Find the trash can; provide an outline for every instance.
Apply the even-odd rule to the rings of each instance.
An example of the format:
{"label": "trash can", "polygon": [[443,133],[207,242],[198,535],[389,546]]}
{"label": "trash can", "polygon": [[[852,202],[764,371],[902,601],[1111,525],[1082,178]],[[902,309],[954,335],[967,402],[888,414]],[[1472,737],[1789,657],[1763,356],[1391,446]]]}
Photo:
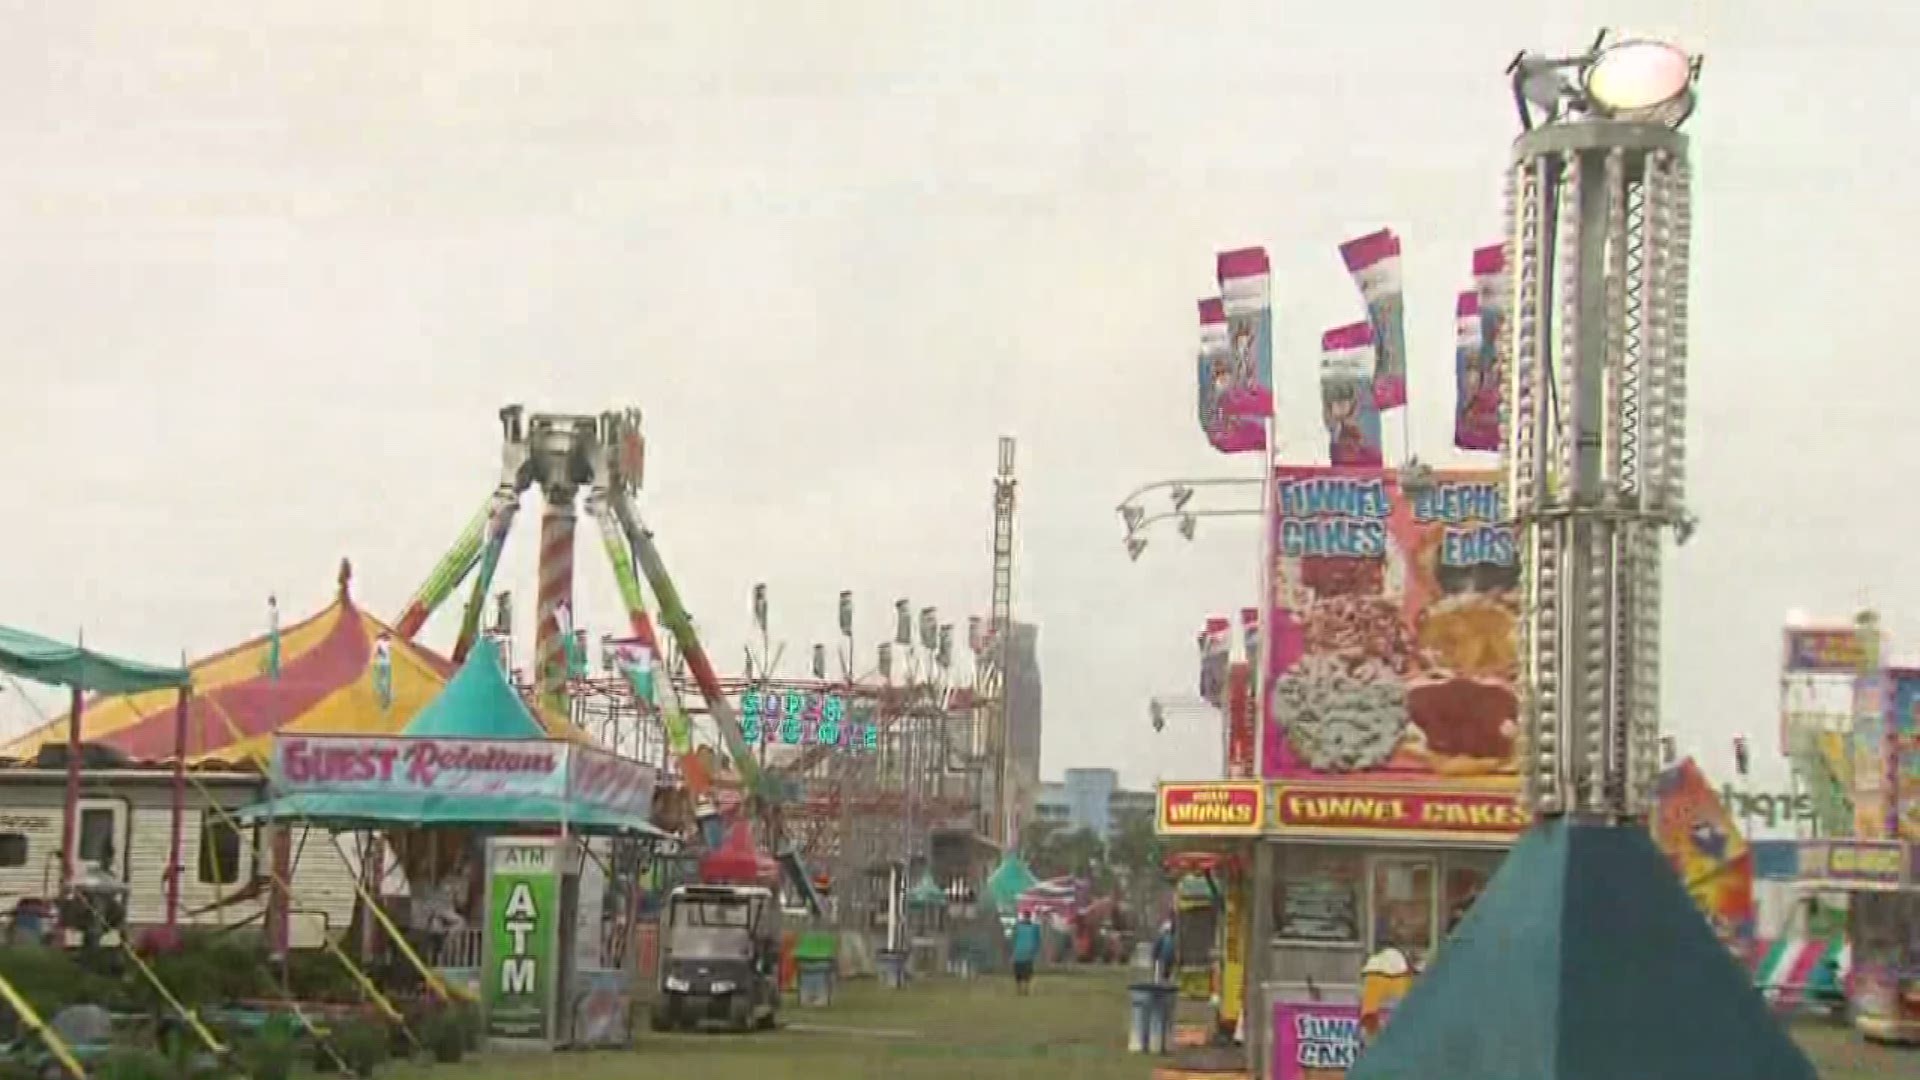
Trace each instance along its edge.
{"label": "trash can", "polygon": [[1173,983],[1133,983],[1129,986],[1131,1010],[1128,1049],[1132,1053],[1167,1054],[1171,1038],[1172,1019],[1178,988]]}
{"label": "trash can", "polygon": [[882,986],[888,989],[899,989],[905,984],[908,953],[904,951],[892,950],[880,950],[876,957],[879,976]]}
{"label": "trash can", "polygon": [[836,963],[830,959],[803,959],[798,962],[798,997],[800,1006],[812,1008],[826,1007],[831,1004],[836,974]]}

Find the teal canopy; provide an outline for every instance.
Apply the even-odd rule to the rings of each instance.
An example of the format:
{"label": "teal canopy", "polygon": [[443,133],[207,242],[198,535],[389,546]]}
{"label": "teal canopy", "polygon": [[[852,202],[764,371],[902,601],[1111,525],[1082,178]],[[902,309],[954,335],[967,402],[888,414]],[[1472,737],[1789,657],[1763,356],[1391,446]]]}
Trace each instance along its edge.
{"label": "teal canopy", "polygon": [[422,709],[401,733],[403,737],[451,739],[488,739],[511,740],[548,738],[548,734],[509,682],[497,642],[483,636],[475,643],[467,659],[437,697]]}
{"label": "teal canopy", "polygon": [[662,837],[671,835],[636,817],[572,799],[511,798],[493,795],[318,792],[293,793],[236,811],[237,820],[248,824],[277,818],[315,822],[338,828],[387,828],[399,824],[466,827],[565,826],[570,832],[586,834],[621,834]]}
{"label": "teal canopy", "polygon": [[1816,1080],[1815,1071],[1751,986],[1751,976],[1714,934],[1644,826],[1593,825],[1551,817],[1521,838],[1467,914],[1348,1073],[1350,1080],[1611,1080],[1622,1077],[1681,1080],[1709,1077]]}
{"label": "teal canopy", "polygon": [[986,882],[988,898],[996,909],[1009,912],[1015,910],[1019,896],[1038,884],[1038,880],[1017,853],[1008,852]]}
{"label": "teal canopy", "polygon": [[909,905],[920,907],[935,907],[943,905],[947,902],[946,894],[932,879],[930,872],[923,871],[921,878],[908,892],[906,898]]}
{"label": "teal canopy", "polygon": [[191,676],[185,668],[156,666],[106,655],[16,629],[0,626],[0,670],[38,683],[70,687],[86,691],[114,695],[190,686]]}

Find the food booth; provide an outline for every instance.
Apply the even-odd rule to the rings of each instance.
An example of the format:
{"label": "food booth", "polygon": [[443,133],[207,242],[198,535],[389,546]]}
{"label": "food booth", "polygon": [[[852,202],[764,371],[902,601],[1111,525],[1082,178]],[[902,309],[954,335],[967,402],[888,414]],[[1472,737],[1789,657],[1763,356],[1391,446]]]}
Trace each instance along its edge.
{"label": "food booth", "polygon": [[1185,998],[1216,1001],[1215,1030],[1219,1037],[1232,1038],[1239,1032],[1244,1009],[1248,944],[1251,938],[1249,857],[1264,825],[1264,786],[1256,781],[1201,781],[1197,782],[1162,782],[1156,789],[1156,834],[1179,842],[1181,849],[1167,858],[1165,867],[1176,883],[1174,903],[1175,977]]}
{"label": "food booth", "polygon": [[1530,818],[1519,799],[1517,671],[1518,573],[1498,472],[1434,471],[1404,485],[1395,470],[1341,467],[1278,467],[1275,471],[1268,685],[1258,747],[1267,800],[1256,864],[1257,920],[1266,948],[1254,957],[1261,1024],[1249,1057],[1272,1080],[1328,1080],[1345,1074],[1366,1031],[1378,1026],[1481,892]]}

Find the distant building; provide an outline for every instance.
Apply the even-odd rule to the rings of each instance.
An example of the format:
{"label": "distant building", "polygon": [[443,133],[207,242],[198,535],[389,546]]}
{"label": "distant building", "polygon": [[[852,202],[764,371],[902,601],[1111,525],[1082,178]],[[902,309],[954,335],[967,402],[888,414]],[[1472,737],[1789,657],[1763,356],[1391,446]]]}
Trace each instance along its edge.
{"label": "distant building", "polygon": [[1120,788],[1117,771],[1105,768],[1075,768],[1066,770],[1063,780],[1041,783],[1034,814],[1038,820],[1056,822],[1067,831],[1090,830],[1104,840],[1111,839],[1129,813],[1152,815],[1156,799],[1152,791],[1132,791]]}

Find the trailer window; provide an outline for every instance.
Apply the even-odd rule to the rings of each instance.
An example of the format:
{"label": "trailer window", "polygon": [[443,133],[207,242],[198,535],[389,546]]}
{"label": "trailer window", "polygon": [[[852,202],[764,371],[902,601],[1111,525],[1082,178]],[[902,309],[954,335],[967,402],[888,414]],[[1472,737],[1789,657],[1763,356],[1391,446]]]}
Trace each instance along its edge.
{"label": "trailer window", "polygon": [[25,866],[28,861],[28,841],[25,834],[14,832],[0,834],[0,868],[14,868]]}
{"label": "trailer window", "polygon": [[79,857],[82,863],[90,863],[111,874],[116,870],[115,855],[115,816],[112,808],[88,808],[81,811],[79,827]]}
{"label": "trailer window", "polygon": [[198,879],[201,883],[226,885],[238,883],[242,875],[242,837],[239,829],[221,816],[209,811],[203,812],[198,857]]}

